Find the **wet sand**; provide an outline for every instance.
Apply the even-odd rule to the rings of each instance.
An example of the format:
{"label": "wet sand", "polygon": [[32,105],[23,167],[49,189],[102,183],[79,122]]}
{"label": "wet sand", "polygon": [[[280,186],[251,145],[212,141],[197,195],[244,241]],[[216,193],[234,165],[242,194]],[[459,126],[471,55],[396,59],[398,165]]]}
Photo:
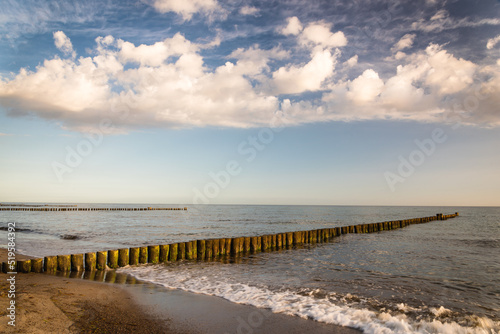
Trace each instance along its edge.
{"label": "wet sand", "polygon": [[[8,325],[7,308],[10,300],[8,296],[9,285],[6,279],[10,276],[0,273],[0,331],[8,333],[196,333],[236,333],[240,334],[261,333],[326,333],[353,334],[359,331],[339,326],[325,324],[292,316],[273,313],[269,310],[232,303],[221,298],[168,289],[158,286],[141,282],[137,284],[113,284],[41,274],[16,274],[16,329]],[[0,248],[0,261],[6,261],[6,251]],[[17,260],[23,258],[16,255]]]}

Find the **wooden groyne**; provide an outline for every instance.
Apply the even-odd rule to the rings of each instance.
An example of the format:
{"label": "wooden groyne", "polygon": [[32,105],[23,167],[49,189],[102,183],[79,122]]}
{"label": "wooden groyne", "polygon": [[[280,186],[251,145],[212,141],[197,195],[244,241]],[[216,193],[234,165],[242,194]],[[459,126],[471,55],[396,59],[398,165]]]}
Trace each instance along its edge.
{"label": "wooden groyne", "polygon": [[163,210],[187,210],[187,207],[173,208],[144,207],[136,208],[123,207],[107,208],[96,207],[86,208],[76,207],[70,206],[72,207],[66,206],[62,207],[56,206],[58,207],[0,207],[0,211],[48,211],[52,212],[57,211],[114,211],[140,211]]}
{"label": "wooden groyne", "polygon": [[287,249],[306,244],[324,243],[343,234],[356,233],[371,233],[399,229],[410,225],[450,219],[459,216],[458,212],[448,215],[438,214],[434,216],[356,225],[290,232],[259,236],[208,239],[166,244],[127,248],[79,254],[48,256],[43,258],[20,261],[2,262],[2,273],[9,273],[16,272],[27,273],[32,272],[41,273],[97,271],[122,267],[129,265],[166,263],[183,260],[209,261],[222,256],[236,256],[274,250]]}

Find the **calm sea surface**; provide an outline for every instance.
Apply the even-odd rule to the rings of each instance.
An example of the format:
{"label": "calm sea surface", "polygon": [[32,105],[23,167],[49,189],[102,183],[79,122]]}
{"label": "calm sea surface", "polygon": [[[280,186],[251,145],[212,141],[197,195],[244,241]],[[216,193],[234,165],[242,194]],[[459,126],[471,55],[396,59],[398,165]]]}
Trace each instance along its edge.
{"label": "calm sea surface", "polygon": [[[407,227],[403,229],[369,234],[351,234],[339,237],[328,243],[312,245],[297,249],[263,253],[242,257],[236,261],[182,262],[169,265],[148,265],[118,269],[138,278],[170,288],[218,296],[237,303],[243,303],[317,321],[344,325],[360,329],[367,333],[500,333],[500,208],[450,207],[253,206],[210,205],[206,206],[191,206],[185,211],[0,212],[0,247],[7,244],[6,222],[17,222],[17,247],[22,253],[35,256],[66,254],[220,237],[247,236],[402,219],[460,212],[459,218]],[[79,205],[79,207],[110,207],[123,205]]]}

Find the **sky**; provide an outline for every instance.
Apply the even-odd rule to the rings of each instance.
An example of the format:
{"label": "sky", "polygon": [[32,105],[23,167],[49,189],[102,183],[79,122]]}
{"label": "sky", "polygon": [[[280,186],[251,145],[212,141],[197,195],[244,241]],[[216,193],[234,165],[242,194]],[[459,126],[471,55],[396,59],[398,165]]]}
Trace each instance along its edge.
{"label": "sky", "polygon": [[228,0],[23,1],[3,0],[0,9],[0,202],[143,203],[186,204],[397,205],[500,206],[500,0],[337,1],[266,0],[260,1]]}

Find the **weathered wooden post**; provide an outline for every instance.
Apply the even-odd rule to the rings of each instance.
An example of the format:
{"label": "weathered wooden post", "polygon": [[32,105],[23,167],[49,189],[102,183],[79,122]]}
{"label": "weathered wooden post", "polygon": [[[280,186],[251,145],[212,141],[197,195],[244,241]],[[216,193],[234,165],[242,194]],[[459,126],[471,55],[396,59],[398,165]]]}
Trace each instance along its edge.
{"label": "weathered wooden post", "polygon": [[148,247],[146,246],[139,248],[139,262],[140,264],[144,264],[148,263]]}
{"label": "weathered wooden post", "polygon": [[31,260],[20,260],[22,261],[17,261],[17,272],[23,273],[27,273],[31,272]]}
{"label": "weathered wooden post", "polygon": [[154,264],[158,264],[159,262],[159,245],[151,245],[153,246],[148,246],[148,263]]}
{"label": "weathered wooden post", "polygon": [[192,242],[186,242],[185,245],[185,258],[188,260],[192,260],[193,258],[193,246]]}
{"label": "weathered wooden post", "polygon": [[178,243],[173,243],[175,244],[170,244],[169,261],[174,262],[172,261],[177,261],[178,257]]}
{"label": "weathered wooden post", "polygon": [[123,267],[129,265],[130,261],[130,252],[128,248],[123,248],[118,250],[118,259],[117,264],[119,267]]}
{"label": "weathered wooden post", "polygon": [[39,259],[32,259],[31,262],[31,272],[38,273],[42,273],[43,271],[43,259],[41,258],[37,258]]}
{"label": "weathered wooden post", "polygon": [[213,239],[212,242],[212,254],[214,258],[217,258],[220,254],[219,248],[220,244],[220,240],[218,239]]}
{"label": "weathered wooden post", "polygon": [[72,254],[71,257],[71,271],[75,271],[78,272],[83,271],[84,267],[83,254]]}
{"label": "weathered wooden post", "polygon": [[169,246],[171,245],[160,245],[160,249],[159,260],[161,263],[165,263],[168,262],[169,256]]}
{"label": "weathered wooden post", "polygon": [[129,264],[132,265],[137,265],[141,262],[139,262],[140,254],[140,248],[138,247],[134,247],[129,249]]}
{"label": "weathered wooden post", "polygon": [[46,256],[48,257],[44,257],[44,271],[47,272],[55,272],[57,269],[57,256]]}
{"label": "weathered wooden post", "polygon": [[197,240],[197,259],[203,261],[205,258],[206,248],[206,244],[205,240]]}
{"label": "weathered wooden post", "polygon": [[185,251],[186,247],[186,243],[184,242],[180,242],[182,243],[178,243],[178,255],[177,259],[180,260],[185,260],[186,256],[186,252]]}
{"label": "weathered wooden post", "polygon": [[211,239],[207,239],[209,240],[205,240],[206,249],[205,250],[205,257],[208,261],[209,260],[213,257],[213,240]]}
{"label": "weathered wooden post", "polygon": [[58,255],[57,258],[57,270],[62,272],[66,272],[70,271],[71,265],[71,256],[69,255]]}
{"label": "weathered wooden post", "polygon": [[118,250],[108,250],[108,267],[114,269],[118,268]]}
{"label": "weathered wooden post", "polygon": [[95,271],[96,269],[96,253],[94,252],[88,252],[90,253],[85,253],[85,271]]}

